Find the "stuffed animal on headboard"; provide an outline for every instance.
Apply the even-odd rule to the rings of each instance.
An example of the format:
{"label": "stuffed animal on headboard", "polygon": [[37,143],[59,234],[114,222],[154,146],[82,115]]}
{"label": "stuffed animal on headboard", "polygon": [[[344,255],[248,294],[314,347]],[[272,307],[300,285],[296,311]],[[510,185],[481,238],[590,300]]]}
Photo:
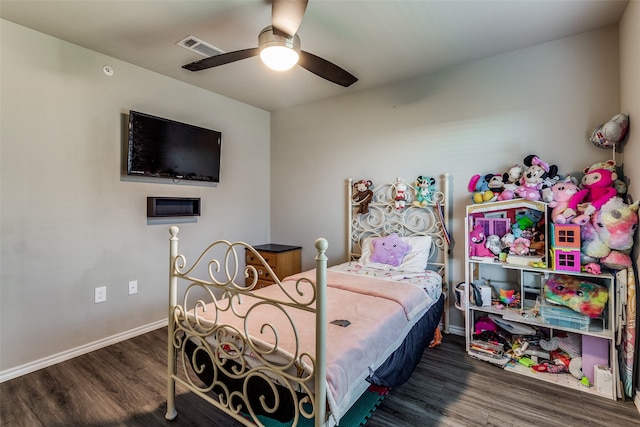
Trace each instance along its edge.
{"label": "stuffed animal on headboard", "polygon": [[373,191],[369,188],[373,185],[371,180],[362,179],[354,183],[353,185],[355,193],[352,197],[354,203],[355,203],[359,206],[357,212],[359,214],[364,214],[368,213],[368,206],[371,201],[373,197]]}
{"label": "stuffed animal on headboard", "polygon": [[547,301],[568,307],[575,311],[593,318],[599,317],[602,313],[608,301],[608,289],[604,286],[594,283],[582,280],[579,276],[572,276],[561,274],[551,274],[544,286],[544,296]]}
{"label": "stuffed animal on headboard", "polygon": [[422,175],[418,176],[415,182],[415,193],[416,191],[415,199],[412,206],[421,207],[425,207],[429,205],[432,201],[432,197],[436,190],[435,186],[436,180],[432,177]]}
{"label": "stuffed animal on headboard", "polygon": [[406,203],[408,199],[407,189],[407,185],[402,179],[398,179],[398,181],[394,185],[394,195],[395,207],[396,211],[400,212],[405,209]]}

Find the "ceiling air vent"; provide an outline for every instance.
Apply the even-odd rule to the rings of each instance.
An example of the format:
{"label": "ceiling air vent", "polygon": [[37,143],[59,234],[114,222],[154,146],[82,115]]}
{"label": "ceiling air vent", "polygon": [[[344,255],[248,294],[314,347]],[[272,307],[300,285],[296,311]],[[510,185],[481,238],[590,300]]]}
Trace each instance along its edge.
{"label": "ceiling air vent", "polygon": [[207,43],[192,36],[188,36],[175,44],[185,48],[206,57],[209,57],[221,54],[225,52]]}

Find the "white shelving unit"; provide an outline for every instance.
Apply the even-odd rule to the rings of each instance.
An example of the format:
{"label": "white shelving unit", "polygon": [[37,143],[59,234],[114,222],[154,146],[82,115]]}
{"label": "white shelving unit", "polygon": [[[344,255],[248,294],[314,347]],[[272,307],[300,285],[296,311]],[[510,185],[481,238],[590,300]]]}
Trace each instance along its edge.
{"label": "white shelving unit", "polygon": [[[620,320],[616,303],[619,299],[619,291],[626,288],[626,274],[607,273],[596,275],[587,273],[568,271],[558,271],[526,265],[501,262],[497,258],[484,258],[470,257],[467,250],[465,269],[467,301],[465,312],[466,350],[470,356],[502,366],[507,370],[541,380],[616,400],[621,394],[619,387],[619,372],[617,364],[616,335]],[[608,365],[612,373],[611,387],[587,387],[569,373],[557,374],[537,371],[513,361],[506,357],[499,359],[483,355],[471,350],[471,342],[474,338],[475,327],[477,320],[489,316],[498,316],[504,320],[520,325],[542,330],[550,337],[561,331],[596,337],[606,340],[608,344]],[[609,292],[608,301],[601,317],[597,319],[591,319],[584,323],[561,322],[552,325],[535,312],[536,300],[544,303],[543,286],[551,274],[565,274],[605,286]],[[536,209],[544,212],[543,221],[547,243],[549,235],[546,218],[547,210],[546,204],[519,199],[508,201],[487,203],[468,206],[466,211],[466,248],[469,244],[468,237],[472,227],[478,223],[485,224],[484,218],[496,218],[499,222],[510,218],[526,209]],[[469,283],[483,283],[490,286],[493,301],[491,305],[480,306],[475,304],[473,291]],[[520,295],[520,303],[514,306],[499,307],[495,299],[501,289],[517,291]],[[545,244],[544,253],[549,254],[549,248]]]}

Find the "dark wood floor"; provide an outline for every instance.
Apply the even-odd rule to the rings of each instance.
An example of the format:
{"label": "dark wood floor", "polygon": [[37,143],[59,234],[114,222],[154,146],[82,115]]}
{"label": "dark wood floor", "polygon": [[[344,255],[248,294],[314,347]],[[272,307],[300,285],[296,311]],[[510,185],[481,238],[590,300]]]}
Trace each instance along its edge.
{"label": "dark wood floor", "polygon": [[[180,389],[177,400],[178,418],[172,422],[165,421],[166,329],[161,329],[4,383],[0,384],[0,425],[13,427],[122,426],[226,426],[233,427],[241,425],[207,405],[197,397]],[[613,401],[528,379],[465,356],[463,337],[447,335],[440,347],[426,350],[416,371],[408,383],[392,390],[369,421],[366,427],[483,426],[640,426],[640,415],[633,402]]]}

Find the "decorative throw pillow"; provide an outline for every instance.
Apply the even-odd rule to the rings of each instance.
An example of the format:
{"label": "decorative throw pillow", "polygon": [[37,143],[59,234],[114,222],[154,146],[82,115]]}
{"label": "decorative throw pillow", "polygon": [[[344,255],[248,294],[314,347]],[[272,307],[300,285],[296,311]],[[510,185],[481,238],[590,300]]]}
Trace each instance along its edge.
{"label": "decorative throw pillow", "polygon": [[582,280],[578,277],[560,274],[551,274],[545,284],[544,289],[545,298],[550,302],[566,306],[575,311],[593,318],[599,317],[602,313],[608,301],[608,289],[604,286],[594,283]]}
{"label": "decorative throw pillow", "polygon": [[418,273],[424,272],[427,266],[429,254],[431,250],[431,244],[432,240],[430,236],[411,236],[407,237],[400,237],[400,240],[410,245],[410,251],[404,257],[400,265],[396,266],[375,262],[371,259],[373,251],[373,241],[381,237],[368,237],[363,240],[361,256],[358,262],[362,267],[398,271]]}
{"label": "decorative throw pillow", "polygon": [[410,252],[411,246],[399,238],[401,237],[394,233],[383,237],[378,238],[372,241],[373,248],[371,256],[371,261],[376,263],[387,264],[396,267],[400,266],[406,254]]}

